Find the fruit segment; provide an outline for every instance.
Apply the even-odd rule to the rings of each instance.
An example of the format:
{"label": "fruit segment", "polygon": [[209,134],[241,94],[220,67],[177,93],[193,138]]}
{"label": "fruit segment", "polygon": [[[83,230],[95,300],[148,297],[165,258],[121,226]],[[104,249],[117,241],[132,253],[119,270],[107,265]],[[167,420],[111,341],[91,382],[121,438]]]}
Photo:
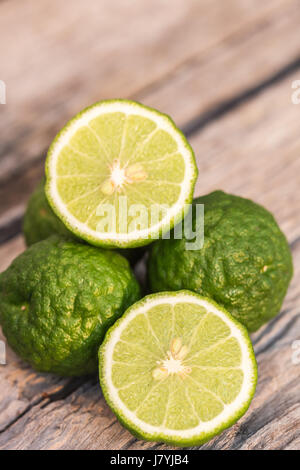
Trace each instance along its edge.
{"label": "fruit segment", "polygon": [[98,103],[79,114],[66,126],[56,138],[49,149],[46,165],[46,192],[49,203],[54,211],[72,233],[95,245],[124,248],[145,245],[167,231],[183,218],[186,210],[185,205],[191,203],[197,172],[193,151],[181,132],[176,127],[170,118],[152,109],[131,101],[121,100],[113,100]]}
{"label": "fruit segment", "polygon": [[256,364],[251,343],[246,330],[221,307],[209,300],[187,291],[151,295],[133,305],[107,334],[104,342],[100,349],[100,380],[105,397],[113,410],[130,430],[144,438],[164,441],[179,445],[192,445],[204,442],[212,435],[216,434],[237,420],[247,409],[254,393],[256,382]]}

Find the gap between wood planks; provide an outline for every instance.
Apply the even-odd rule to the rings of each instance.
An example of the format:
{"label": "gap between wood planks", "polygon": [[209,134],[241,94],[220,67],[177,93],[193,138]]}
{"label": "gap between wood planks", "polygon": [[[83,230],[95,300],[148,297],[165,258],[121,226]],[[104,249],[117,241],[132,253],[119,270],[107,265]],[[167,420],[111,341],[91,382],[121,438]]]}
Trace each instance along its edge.
{"label": "gap between wood planks", "polygon": [[14,419],[1,430],[0,429],[0,434],[5,433],[8,429],[19,421],[27,413],[33,408],[39,405],[41,409],[46,408],[49,404],[54,402],[63,400],[70,396],[84,384],[90,382],[92,384],[97,381],[94,379],[83,377],[74,377],[69,380],[58,392],[49,393],[44,393],[40,396],[39,396],[31,403]]}
{"label": "gap between wood planks", "polygon": [[[225,115],[262,93],[267,89],[275,85],[299,69],[300,69],[300,56],[283,67],[277,72],[252,86],[245,89],[230,99],[221,101],[216,105],[210,108],[182,126],[183,133],[189,138],[213,122],[221,118]],[[18,211],[17,215],[12,215],[11,219],[2,223],[0,217],[0,245],[13,238],[21,232],[22,225],[23,211]],[[42,163],[46,150],[41,154],[16,171],[10,176],[9,181],[28,170],[35,167],[37,163]]]}
{"label": "gap between wood planks", "polygon": [[[261,43],[265,41],[267,46],[260,58],[255,54],[256,59],[265,65],[261,68],[254,67],[254,75],[267,75],[298,54],[296,33],[298,26],[297,0],[275,0],[270,4],[264,5],[258,0],[244,0],[241,4],[233,0],[229,0],[224,4],[215,0],[192,1],[174,0],[172,11],[158,0],[154,0],[149,4],[135,0],[128,2],[104,0],[101,7],[91,0],[87,0],[84,7],[80,1],[76,1],[72,10],[58,0],[46,0],[34,8],[34,0],[29,0],[26,5],[15,8],[15,1],[9,2],[7,8],[1,8],[0,29],[5,42],[11,35],[20,38],[22,47],[2,48],[1,61],[9,87],[14,91],[14,106],[7,109],[6,121],[0,127],[4,133],[8,124],[16,144],[10,153],[9,135],[6,136],[6,146],[3,164],[2,180],[23,160],[34,157],[32,146],[36,148],[36,155],[41,153],[49,136],[57,132],[67,118],[88,103],[113,96],[127,97],[148,86],[156,85],[175,72],[181,71],[188,61],[202,60],[208,53],[214,57],[215,49],[222,50],[222,44],[227,41],[230,49],[235,37],[238,45],[246,39],[247,45],[262,52]],[[271,53],[277,44],[281,50],[283,36],[289,47],[284,55]],[[34,131],[30,122],[39,121],[41,128]],[[252,82],[253,73],[249,73],[243,80]],[[41,29],[39,24],[44,16],[45,20]],[[239,89],[241,80],[236,79],[236,85]],[[35,49],[34,58],[29,51]],[[232,76],[229,87],[232,93]],[[130,23],[125,20],[130,13]],[[172,115],[177,119],[177,113],[172,111]],[[240,63],[246,55],[242,53]],[[10,60],[15,56],[21,60]],[[29,113],[32,119],[25,119]],[[181,119],[181,124],[189,119]],[[242,52],[238,46],[238,54]],[[51,62],[51,70],[47,69]]]}
{"label": "gap between wood planks", "polygon": [[[189,34],[184,39],[186,53],[182,54],[182,40],[175,58],[170,49],[170,42],[158,61],[153,61],[161,73],[148,74],[132,86],[132,81],[125,86],[122,79],[119,84],[119,77],[107,91],[105,86],[107,82],[102,67],[91,84],[84,68],[80,70],[82,79],[79,83],[75,73],[64,76],[61,92],[66,98],[61,102],[51,95],[51,80],[46,82],[50,89],[45,100],[38,94],[34,101],[39,107],[28,105],[33,118],[38,108],[46,118],[38,129],[19,121],[8,114],[8,119],[12,119],[13,142],[7,137],[0,153],[4,158],[4,167],[0,179],[4,184],[0,190],[0,229],[6,227],[2,236],[3,240],[10,238],[19,231],[26,202],[35,185],[43,174],[42,161],[46,149],[45,144],[71,114],[83,106],[82,97],[73,102],[71,98],[78,86],[90,89],[89,94],[84,93],[84,101],[100,99],[92,84],[100,80],[102,98],[111,97],[111,91],[117,87],[119,96],[141,100],[146,104],[160,109],[173,117],[180,127],[200,114],[200,105],[204,110],[213,109],[229,97],[235,97],[244,89],[250,89],[255,83],[259,83],[283,68],[283,64],[292,63],[298,56],[297,35],[300,12],[296,0],[277,0],[272,3],[272,7],[255,8],[257,0],[245,0],[243,7],[230,0],[226,8],[209,9],[209,14],[205,21],[205,27],[199,29],[199,18],[189,23]],[[226,26],[222,31],[217,27],[221,16],[230,15],[231,10],[240,20]],[[174,25],[180,32],[186,23],[186,18],[181,15],[178,23],[168,16],[168,25],[174,35]],[[90,51],[90,62],[97,64],[103,53],[102,48]],[[191,30],[198,33],[202,39],[196,47],[197,41],[191,42]],[[48,35],[53,33],[50,20],[50,28],[43,40],[51,55],[52,50],[47,41]],[[212,24],[217,32],[211,37],[211,27],[207,38],[207,27],[213,18]],[[139,45],[137,53],[138,63],[144,60],[139,54],[143,42]],[[157,51],[157,40],[154,46],[151,40],[150,50]],[[167,55],[169,66],[165,66],[166,60],[160,60]],[[103,54],[108,61],[106,67],[110,68],[110,58]],[[29,42],[28,31],[26,27],[24,33]],[[23,92],[18,99],[25,99]],[[42,60],[38,52],[36,60]],[[66,44],[73,50],[70,41]],[[12,69],[7,62],[8,72]],[[7,58],[4,53],[4,66]],[[143,18],[145,12],[139,11]],[[165,27],[164,34],[169,37]],[[284,44],[289,44],[288,50]],[[86,46],[80,43],[81,48]],[[30,159],[32,166],[28,165]],[[70,101],[70,106],[65,105]]]}

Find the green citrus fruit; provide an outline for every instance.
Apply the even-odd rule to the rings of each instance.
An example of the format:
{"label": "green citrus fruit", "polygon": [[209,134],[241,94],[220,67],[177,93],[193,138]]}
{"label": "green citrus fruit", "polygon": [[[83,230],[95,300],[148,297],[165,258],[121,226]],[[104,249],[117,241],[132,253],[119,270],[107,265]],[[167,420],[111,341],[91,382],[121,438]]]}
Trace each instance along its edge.
{"label": "green citrus fruit", "polygon": [[[293,270],[291,253],[286,239],[271,213],[259,205],[249,200],[218,191],[194,200],[194,204],[204,204],[204,246],[196,250],[188,250],[186,243],[191,241],[184,237],[175,240],[173,232],[170,240],[157,241],[154,245],[149,260],[149,280],[152,291],[190,289],[213,299],[225,308],[251,331],[256,330],[279,312],[291,278]],[[192,229],[196,231],[196,217],[194,217]]]}
{"label": "green citrus fruit", "polygon": [[[27,247],[37,242],[45,239],[54,234],[84,242],[73,234],[54,213],[47,200],[44,189],[44,181],[41,181],[31,196],[25,213],[23,225],[23,231]],[[145,251],[146,250],[142,247],[138,248],[128,249],[119,249],[118,252],[127,258],[133,266],[142,257]]]}
{"label": "green citrus fruit", "polygon": [[77,376],[91,373],[97,369],[97,351],[107,328],[134,302],[140,297],[138,284],[131,271],[127,260],[117,253],[66,240],[53,236],[33,245],[17,258],[5,272],[0,275],[0,322],[9,344],[18,355],[39,371],[51,372],[64,376]]}
{"label": "green citrus fruit", "polygon": [[74,234],[94,245],[100,246],[125,248],[146,245],[170,228],[184,216],[186,209],[186,203],[191,203],[197,170],[193,152],[186,139],[169,117],[135,102],[124,100],[112,100],[99,102],[75,116],[57,136],[50,147],[46,163],[46,194],[49,202],[55,213]]}
{"label": "green citrus fruit", "polygon": [[257,368],[252,346],[246,329],[225,310],[214,302],[189,291],[181,291],[150,295],[130,307],[125,313],[108,331],[99,352],[100,381],[105,398],[120,421],[134,434],[142,439],[160,441],[179,446],[189,446],[202,444],[236,422],[247,410],[255,392],[257,377]]}
{"label": "green citrus fruit", "polygon": [[79,240],[65,226],[52,210],[47,201],[44,189],[44,181],[41,181],[36,188],[30,197],[23,221],[23,232],[27,246],[31,245],[45,239],[54,234],[61,235],[65,237],[76,239]]}

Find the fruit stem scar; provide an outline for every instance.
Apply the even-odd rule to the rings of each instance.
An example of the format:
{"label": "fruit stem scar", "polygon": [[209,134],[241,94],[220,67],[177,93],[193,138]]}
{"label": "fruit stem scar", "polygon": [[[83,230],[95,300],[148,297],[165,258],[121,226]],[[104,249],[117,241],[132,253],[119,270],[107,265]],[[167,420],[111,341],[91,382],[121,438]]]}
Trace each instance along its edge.
{"label": "fruit stem scar", "polygon": [[105,180],[101,186],[101,190],[104,194],[108,195],[112,195],[116,191],[120,192],[122,188],[125,184],[131,184],[135,182],[139,182],[143,181],[147,178],[147,174],[143,167],[140,163],[136,163],[131,165],[127,167],[121,167],[121,162],[116,158],[111,165],[109,165],[110,174],[109,178]]}
{"label": "fruit stem scar", "polygon": [[155,380],[161,380],[173,374],[178,374],[181,378],[185,378],[187,374],[191,373],[191,368],[183,363],[183,361],[186,357],[189,351],[187,346],[182,344],[181,338],[174,338],[171,342],[169,351],[167,351],[167,358],[160,362],[158,362],[159,366],[153,370],[152,375]]}

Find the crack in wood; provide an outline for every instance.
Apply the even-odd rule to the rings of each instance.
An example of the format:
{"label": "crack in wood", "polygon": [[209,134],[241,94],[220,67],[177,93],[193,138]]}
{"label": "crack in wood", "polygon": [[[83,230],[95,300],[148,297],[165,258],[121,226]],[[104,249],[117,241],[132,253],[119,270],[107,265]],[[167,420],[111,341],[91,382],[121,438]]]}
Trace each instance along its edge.
{"label": "crack in wood", "polygon": [[252,342],[253,346],[256,346],[260,341],[262,339],[267,336],[267,334],[271,332],[276,324],[283,318],[292,310],[292,308],[288,308],[283,310],[275,317],[269,321],[267,325],[263,330]]}
{"label": "crack in wood", "polygon": [[299,242],[300,244],[300,234],[295,240],[290,243],[290,247],[292,251],[295,251],[298,247]]}
{"label": "crack in wood", "polygon": [[128,450],[131,446],[133,444],[137,442],[137,438],[133,438],[135,437],[131,438],[124,446],[122,446],[121,450]]}
{"label": "crack in wood", "polygon": [[246,89],[232,98],[223,101],[195,118],[185,125],[182,129],[185,135],[189,137],[193,134],[198,132],[212,122],[221,118],[226,114],[249,101],[257,96],[268,88],[280,82],[296,71],[300,66],[300,57],[298,57],[282,68],[277,72],[259,83]]}
{"label": "crack in wood", "polygon": [[[237,432],[230,447],[232,449],[239,449],[247,439],[254,436],[258,432],[274,420],[274,407],[276,401],[277,411],[280,406],[284,407],[285,414],[287,414],[289,409],[299,403],[299,396],[292,393],[293,387],[300,385],[297,377],[292,382],[287,384],[281,391],[282,392],[280,396],[284,396],[284,402],[278,402],[278,393],[277,389],[270,398],[267,404],[265,403],[251,413],[249,417],[242,423]],[[288,391],[288,398],[290,399],[287,403],[287,396],[283,392]]]}
{"label": "crack in wood", "polygon": [[23,411],[10,422],[1,430],[0,431],[0,435],[6,432],[11,427],[15,424],[22,418],[33,408],[36,406],[40,405],[43,401],[44,400],[43,396],[40,396],[26,407]]}
{"label": "crack in wood", "polygon": [[42,393],[40,397],[39,397],[27,406],[20,415],[19,415],[5,426],[0,432],[0,435],[8,430],[35,407],[40,405],[40,409],[44,409],[53,403],[64,400],[70,396],[82,387],[82,386],[90,381],[92,386],[96,384],[96,380],[91,381],[91,377],[76,377],[71,379],[62,389],[57,392],[47,394],[47,392]]}
{"label": "crack in wood", "polygon": [[83,385],[88,382],[92,379],[89,377],[75,377],[70,380],[64,387],[58,391],[50,394],[44,394],[44,397],[46,401],[41,407],[41,409],[43,409],[50,405],[50,404],[55,402],[64,400],[75,392]]}
{"label": "crack in wood", "polygon": [[283,329],[279,331],[279,333],[272,338],[262,347],[255,352],[256,357],[260,356],[262,354],[268,350],[269,350],[275,345],[277,341],[283,337],[293,326],[298,320],[300,317],[300,313],[295,316],[287,323]]}
{"label": "crack in wood", "polygon": [[22,230],[22,225],[23,215],[21,216],[17,216],[4,224],[0,229],[0,245],[10,240],[19,234]]}
{"label": "crack in wood", "polygon": [[[281,445],[283,446],[276,448],[279,450],[286,450],[287,447],[294,442],[295,442],[298,437],[300,437],[300,427],[298,433],[296,430],[296,434],[294,434],[290,440],[286,441]],[[299,448],[297,449],[293,449],[295,450],[299,450]]]}
{"label": "crack in wood", "polygon": [[[222,101],[182,126],[183,133],[188,137],[190,137],[202,130],[206,126],[217,120],[248,101],[254,98],[268,88],[283,80],[288,76],[300,68],[300,56],[283,67],[276,73],[270,76],[252,87],[246,89],[232,98]],[[23,216],[17,216],[11,220],[0,225],[0,245],[11,239],[21,232],[22,220]],[[37,162],[40,165],[45,157],[46,148],[45,151],[24,164],[14,171],[6,181],[6,185],[17,176],[21,175],[25,172],[36,166]],[[297,244],[300,240],[300,236],[293,243]]]}

